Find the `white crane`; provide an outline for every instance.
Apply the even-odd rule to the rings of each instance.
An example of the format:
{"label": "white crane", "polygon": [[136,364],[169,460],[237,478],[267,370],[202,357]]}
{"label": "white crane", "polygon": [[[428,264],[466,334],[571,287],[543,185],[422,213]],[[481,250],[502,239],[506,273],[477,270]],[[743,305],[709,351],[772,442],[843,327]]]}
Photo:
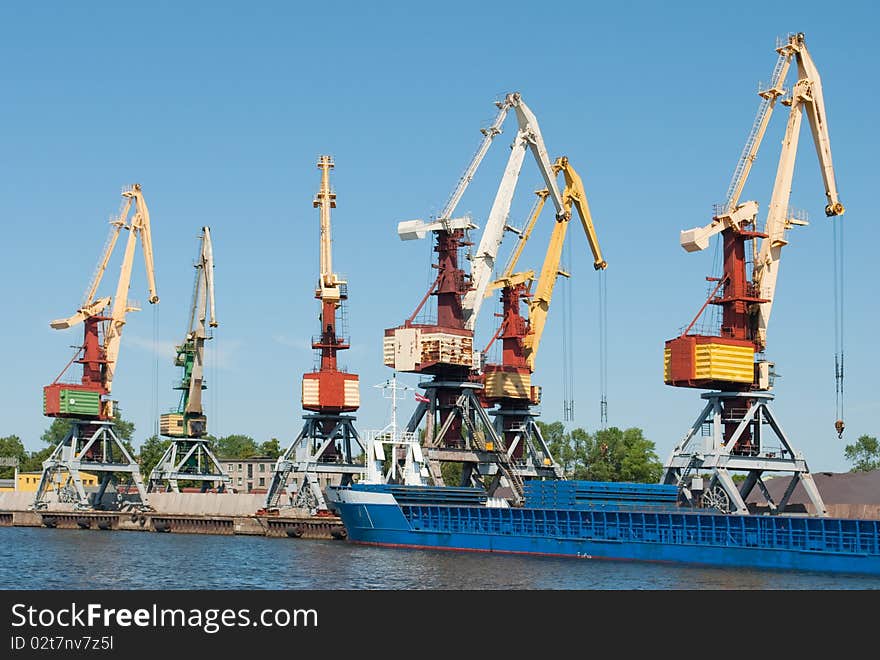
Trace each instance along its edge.
{"label": "white crane", "polygon": [[495,137],[501,133],[501,127],[510,109],[514,109],[519,127],[507,163],[477,249],[471,263],[471,288],[461,300],[465,329],[473,330],[488,286],[492,280],[495,262],[507,223],[512,200],[527,148],[531,150],[554,204],[558,220],[568,219],[570,212],[565,207],[536,117],[517,91],[506,95],[503,101],[498,102],[499,113],[491,126],[482,130],[484,139],[440,215],[434,222],[428,223],[418,220],[401,222],[398,226],[398,234],[403,241],[422,238],[435,227],[460,227],[475,228],[474,225],[459,218],[452,218],[453,213]]}

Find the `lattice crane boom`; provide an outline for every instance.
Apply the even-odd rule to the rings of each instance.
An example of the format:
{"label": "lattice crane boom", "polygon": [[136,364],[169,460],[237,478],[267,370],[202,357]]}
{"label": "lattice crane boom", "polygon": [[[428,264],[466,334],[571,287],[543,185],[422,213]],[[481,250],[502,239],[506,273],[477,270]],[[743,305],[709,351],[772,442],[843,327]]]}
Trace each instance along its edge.
{"label": "lattice crane boom", "polygon": [[517,92],[506,97],[515,111],[518,123],[518,129],[501,182],[499,186],[471,266],[471,279],[472,289],[465,294],[462,300],[462,309],[466,329],[473,329],[494,270],[496,257],[506,228],[513,196],[527,149],[531,150],[555,207],[558,220],[566,217],[566,213],[571,214],[565,207],[536,117]]}
{"label": "lattice crane boom", "polygon": [[149,301],[153,305],[159,300],[156,290],[153,261],[153,253],[150,229],[150,216],[139,184],[135,184],[123,192],[123,196],[134,200],[135,212],[128,228],[129,232],[111,311],[109,325],[106,331],[104,344],[107,362],[104,383],[107,393],[111,393],[121,342],[122,332],[128,312],[140,309],[129,304],[128,297],[134,260],[135,244],[140,238],[150,294]]}

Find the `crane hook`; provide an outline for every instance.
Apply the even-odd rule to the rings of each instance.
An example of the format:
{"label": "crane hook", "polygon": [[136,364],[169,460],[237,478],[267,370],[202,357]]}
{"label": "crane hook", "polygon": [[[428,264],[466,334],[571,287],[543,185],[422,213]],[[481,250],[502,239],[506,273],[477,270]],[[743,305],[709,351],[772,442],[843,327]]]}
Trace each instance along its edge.
{"label": "crane hook", "polygon": [[845,425],[842,419],[837,419],[834,425],[836,430],[838,434],[838,439],[842,438],[843,432],[845,428]]}

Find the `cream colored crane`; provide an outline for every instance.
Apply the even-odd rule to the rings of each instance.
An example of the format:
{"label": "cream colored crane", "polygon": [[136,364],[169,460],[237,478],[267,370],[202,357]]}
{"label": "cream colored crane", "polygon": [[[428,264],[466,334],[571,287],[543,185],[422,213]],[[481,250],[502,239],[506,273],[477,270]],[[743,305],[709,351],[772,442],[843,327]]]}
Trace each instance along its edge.
{"label": "cream colored crane", "polygon": [[729,228],[738,233],[748,225],[756,226],[758,203],[752,200],[739,204],[739,198],[758,150],[777,99],[786,93],[782,86],[792,58],[797,61],[798,77],[789,96],[782,100],[790,109],[764,231],[765,236],[755,254],[752,280],[762,302],[756,303],[753,311],[755,315],[754,339],[757,349],[762,351],[766,346],[766,338],[780,264],[781,249],[786,245],[785,232],[793,226],[808,224],[803,220],[789,215],[789,203],[796,155],[803,114],[807,114],[822,174],[826,199],[825,214],[829,217],[841,215],[845,209],[839,198],[834,174],[827,121],[820,76],[806,46],[803,33],[790,35],[787,42],[778,48],[779,58],[773,74],[771,87],[761,92],[763,101],[731,183],[724,210],[706,226],[681,232],[681,246],[690,252],[706,249],[711,237]]}
{"label": "cream colored crane", "polygon": [[[53,329],[66,329],[83,323],[84,341],[78,352],[52,384],[43,387],[43,409],[46,416],[69,420],[69,431],[43,463],[43,472],[32,503],[35,509],[46,509],[53,493],[63,501],[73,501],[77,509],[86,509],[129,506],[144,508],[149,506],[139,466],[113,428],[117,413],[114,402],[110,397],[127,313],[140,309],[128,299],[137,241],[141,242],[150,294],[149,301],[152,305],[160,301],[156,292],[149,213],[139,183],[123,191],[123,204],[118,216],[111,221],[111,230],[96,271],[87,289],[84,302],[74,315],[50,322]],[[95,297],[122,229],[129,231],[114,297]],[[80,383],[59,382],[61,377],[74,360],[83,366]],[[85,490],[83,474],[95,475],[99,481],[97,491],[91,494]],[[127,498],[133,483],[140,501]],[[105,501],[111,487],[115,487],[115,500]],[[122,492],[120,477],[130,475]]]}
{"label": "cream colored crane", "polygon": [[[127,312],[140,310],[128,301],[136,244],[140,239],[150,294],[149,301],[152,305],[159,301],[156,289],[149,213],[140,184],[135,184],[123,191],[123,203],[118,216],[111,221],[111,231],[95,273],[86,294],[84,303],[76,313],[67,319],[58,319],[51,322],[50,326],[55,329],[66,329],[99,315],[112,304],[103,344],[103,358],[102,383],[106,396],[111,393]],[[120,234],[124,228],[129,231],[114,297],[94,299]],[[112,418],[112,403],[106,400],[102,405],[102,417]],[[128,217],[133,205],[135,211],[129,223]]]}

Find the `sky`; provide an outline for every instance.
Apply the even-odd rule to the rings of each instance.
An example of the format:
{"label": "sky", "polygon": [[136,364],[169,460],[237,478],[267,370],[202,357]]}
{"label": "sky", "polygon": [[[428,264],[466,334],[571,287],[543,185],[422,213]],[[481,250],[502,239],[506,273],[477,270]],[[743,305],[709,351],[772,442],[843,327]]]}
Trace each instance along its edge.
{"label": "sky", "polygon": [[[821,75],[838,186],[844,205],[844,438],[835,434],[833,246],[831,223],[824,217],[824,191],[808,128],[803,126],[790,204],[808,212],[811,225],[791,231],[782,259],[766,354],[778,366],[773,411],[813,471],[847,471],[843,448],[863,434],[878,435],[878,293],[869,275],[877,264],[871,215],[878,181],[874,34],[880,12],[871,2],[820,3],[572,2],[319,3],[153,2],[134,10],[122,3],[5,3],[0,10],[0,80],[5,91],[0,110],[0,278],[5,304],[6,376],[0,383],[0,435],[17,434],[31,451],[43,447],[42,387],[54,381],[81,340],[81,328],[53,331],[48,321],[73,314],[82,301],[124,186],[140,182],[150,211],[159,303],[128,315],[113,391],[125,418],[136,423],[135,446],[155,432],[158,414],[175,408],[173,349],[186,330],[200,227],[210,225],[214,246],[218,329],[209,344],[205,406],[211,432],[291,442],[301,428],[300,379],[315,363],[309,340],[317,331],[318,211],[311,206],[320,181],[317,156],[332,154],[337,201],[332,228],[335,269],[349,281],[348,323],[352,346],[339,360],[362,380],[358,430],[379,429],[388,422],[389,403],[377,386],[392,375],[381,358],[382,332],[409,317],[431,283],[430,241],[399,241],[397,222],[438,214],[470,160],[504,93],[518,91],[537,117],[551,158],[566,154],[583,178],[607,270],[608,424],[642,429],[664,461],[702,409],[700,391],[663,385],[663,345],[689,323],[706,298],[706,275],[713,275],[713,248],[689,255],[678,245],[679,231],[706,224],[723,197],[757,109],[759,82],[768,80],[776,59],[776,38],[802,31]],[[575,417],[566,427],[600,428],[599,286],[584,232],[575,224],[569,230],[570,311],[574,336],[564,357],[565,295],[554,298],[533,381],[543,387],[542,420],[563,420],[563,357],[574,372]],[[516,128],[510,116],[457,209],[481,227],[491,206]],[[744,193],[766,215],[786,113],[776,111]],[[535,162],[527,156],[508,222],[522,226],[541,181]],[[520,264],[538,269],[549,233],[549,204]],[[483,305],[475,343],[482,347],[494,331],[496,301]],[[146,302],[148,292],[139,248],[129,298]],[[98,294],[113,295],[122,250],[119,245]],[[400,401],[399,416],[407,418],[417,402]],[[417,376],[400,374],[401,383],[416,386]],[[513,248],[505,238],[501,262]]]}

